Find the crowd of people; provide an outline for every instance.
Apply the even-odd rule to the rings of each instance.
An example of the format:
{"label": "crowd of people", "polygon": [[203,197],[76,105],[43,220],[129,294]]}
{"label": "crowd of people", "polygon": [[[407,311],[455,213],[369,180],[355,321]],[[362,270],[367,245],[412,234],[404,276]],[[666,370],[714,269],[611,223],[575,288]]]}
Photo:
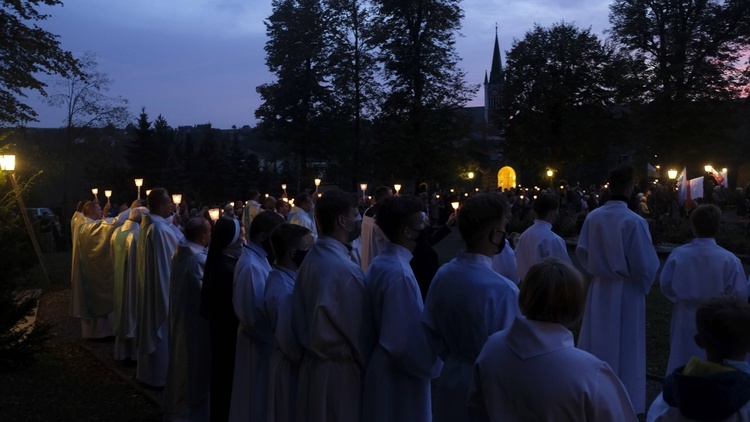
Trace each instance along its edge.
{"label": "crowd of people", "polygon": [[[627,207],[635,190],[633,167],[619,166],[610,172],[605,199],[588,207],[574,255],[591,279],[589,287],[571,261],[565,242],[551,230],[565,202],[554,192],[539,192],[529,204],[535,223],[522,233],[514,249],[506,237],[506,224],[525,194],[479,193],[462,198],[458,211],[437,205],[435,196],[394,195],[389,187],[376,188],[369,208],[357,196],[338,190],[299,194],[292,200],[263,199],[253,190],[247,204],[229,204],[219,219],[206,218],[205,210],[177,209],[165,189],[152,189],[145,205],[138,200],[114,217],[104,218],[109,210],[92,201],[84,203],[73,218],[72,313],[81,320],[83,338],[115,337],[114,359],[136,361],[138,382],[162,389],[165,420],[224,421],[421,421],[578,420],[635,421],[646,409],[645,301],[660,265],[645,220]],[[744,362],[750,347],[750,310],[747,279],[738,258],[714,243],[722,212],[713,205],[701,205],[690,216],[695,239],[671,253],[660,275],[661,290],[674,304],[669,365],[664,391],[649,409],[648,420],[722,419],[733,415],[750,416],[750,367]],[[441,267],[433,246],[448,235],[456,225],[465,249]],[[577,346],[569,329],[583,320]]]}

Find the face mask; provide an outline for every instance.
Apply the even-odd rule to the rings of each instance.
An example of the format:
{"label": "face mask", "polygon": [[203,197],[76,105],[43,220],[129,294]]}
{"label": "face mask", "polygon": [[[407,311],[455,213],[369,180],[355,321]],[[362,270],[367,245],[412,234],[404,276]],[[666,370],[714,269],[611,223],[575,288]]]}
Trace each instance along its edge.
{"label": "face mask", "polygon": [[351,242],[360,237],[361,233],[361,223],[362,223],[360,219],[354,219],[344,216],[347,220],[352,222],[354,227],[350,230],[349,231],[349,242]]}
{"label": "face mask", "polygon": [[297,268],[301,267],[303,261],[305,257],[309,251],[307,250],[296,250],[294,255],[292,258],[293,261],[297,267]]}
{"label": "face mask", "polygon": [[506,236],[504,231],[502,234],[502,237],[499,243],[495,245],[498,247],[497,254],[501,254],[504,249],[506,242],[505,243],[505,238]]}

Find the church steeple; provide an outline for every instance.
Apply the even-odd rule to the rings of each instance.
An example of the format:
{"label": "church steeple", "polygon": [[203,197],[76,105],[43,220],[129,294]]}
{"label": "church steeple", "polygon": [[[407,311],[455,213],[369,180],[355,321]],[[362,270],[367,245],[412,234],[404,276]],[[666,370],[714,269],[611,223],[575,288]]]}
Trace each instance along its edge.
{"label": "church steeple", "polygon": [[493,55],[489,81],[490,84],[503,84],[503,74],[502,65],[499,46],[498,35],[498,29],[496,23],[496,31],[495,38]]}

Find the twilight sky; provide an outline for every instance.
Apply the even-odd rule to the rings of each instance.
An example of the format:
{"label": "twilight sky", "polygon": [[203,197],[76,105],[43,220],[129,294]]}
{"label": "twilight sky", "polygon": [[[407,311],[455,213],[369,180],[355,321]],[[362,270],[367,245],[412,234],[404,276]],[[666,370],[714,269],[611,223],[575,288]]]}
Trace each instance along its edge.
{"label": "twilight sky", "polygon": [[[113,80],[110,95],[119,95],[129,100],[131,111],[135,116],[144,106],[151,119],[161,113],[172,127],[209,123],[224,130],[234,125],[255,125],[254,111],[261,103],[254,87],[273,80],[264,63],[265,27],[262,21],[271,14],[271,0],[64,0],[64,6],[41,9],[51,16],[39,26],[59,36],[63,47],[78,56],[87,50],[96,53],[100,72],[106,73]],[[503,60],[514,38],[519,39],[537,23],[545,27],[563,20],[588,29],[600,37],[608,25],[608,6],[612,0],[462,0],[465,16],[456,50],[462,59],[461,66],[467,73],[467,81],[472,84],[481,83],[491,63],[496,21]],[[29,124],[33,127],[57,127],[63,124],[64,112],[48,106],[34,93],[28,100],[39,114],[40,122]],[[480,105],[484,102],[481,88],[470,105]]]}

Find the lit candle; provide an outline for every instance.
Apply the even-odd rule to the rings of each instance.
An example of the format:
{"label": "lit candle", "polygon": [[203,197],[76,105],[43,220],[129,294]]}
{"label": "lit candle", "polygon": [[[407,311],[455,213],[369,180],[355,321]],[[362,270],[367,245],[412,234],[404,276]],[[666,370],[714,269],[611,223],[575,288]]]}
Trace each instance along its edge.
{"label": "lit candle", "polygon": [[214,221],[216,221],[219,219],[220,213],[220,209],[218,208],[214,208],[209,210],[209,214],[210,218]]}
{"label": "lit candle", "polygon": [[106,198],[107,196],[107,201],[110,202],[110,198],[112,194],[112,190],[105,190],[105,193],[104,191]]}
{"label": "lit candle", "polygon": [[451,205],[454,210],[457,210],[459,207],[459,202],[451,202]]}
{"label": "lit candle", "polygon": [[321,183],[321,179],[317,178],[315,180],[314,178],[314,183],[316,187],[317,188]]}

